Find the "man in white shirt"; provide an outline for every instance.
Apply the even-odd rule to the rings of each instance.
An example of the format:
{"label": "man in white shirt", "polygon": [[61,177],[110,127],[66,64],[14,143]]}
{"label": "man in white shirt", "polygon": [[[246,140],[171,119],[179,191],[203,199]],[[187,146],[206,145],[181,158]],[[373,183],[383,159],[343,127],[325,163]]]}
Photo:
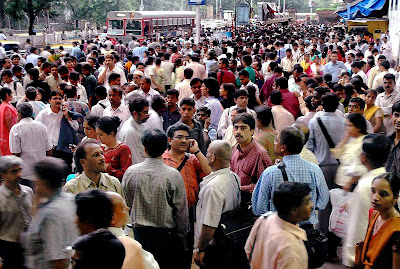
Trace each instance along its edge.
{"label": "man in white shirt", "polygon": [[351,70],[351,66],[354,60],[355,56],[353,53],[348,53],[346,56],[346,63],[344,63],[344,64],[349,71]]}
{"label": "man in white shirt", "polygon": [[165,99],[161,95],[157,95],[152,98],[151,104],[151,108],[149,111],[149,117],[145,123],[144,124],[145,130],[148,129],[158,129],[163,130],[163,118],[162,116],[167,109],[167,105]]}
{"label": "man in white shirt", "polygon": [[103,116],[107,116],[111,117],[116,116],[120,118],[121,122],[119,129],[118,127],[118,132],[120,131],[124,123],[128,120],[130,116],[130,112],[127,106],[125,106],[122,102],[122,93],[123,95],[122,89],[118,86],[112,86],[108,94],[110,105],[105,108],[103,112]]}
{"label": "man in white shirt", "polygon": [[4,70],[1,75],[2,80],[3,84],[3,87],[7,87],[7,88],[11,89],[11,90],[13,94],[13,98],[12,103],[17,103],[19,99],[21,99],[25,94],[24,88],[23,87],[21,83],[13,80],[13,76],[11,71],[7,70]]}
{"label": "man in white shirt", "polygon": [[72,158],[72,153],[66,153],[60,150],[55,149],[59,143],[60,130],[61,124],[63,117],[67,120],[71,128],[75,131],[78,131],[79,125],[77,121],[72,119],[68,110],[66,104],[63,104],[63,98],[59,91],[51,91],[49,99],[50,106],[41,111],[36,118],[37,121],[42,122],[46,126],[49,139],[53,148],[53,156],[58,157],[66,161],[69,166],[70,171],[71,170]]}
{"label": "man in white shirt", "polygon": [[107,87],[108,85],[108,77],[109,77],[111,73],[115,73],[120,74],[121,78],[120,82],[120,86],[122,86],[127,82],[124,71],[116,66],[115,67],[114,59],[115,59],[113,55],[109,54],[105,56],[104,65],[104,70],[99,74],[98,81],[99,84],[103,84],[103,86]]}
{"label": "man in white shirt", "polygon": [[272,106],[272,110],[273,118],[279,120],[274,120],[274,126],[277,131],[280,131],[282,128],[290,126],[295,122],[295,119],[292,113],[285,109],[281,104],[283,100],[281,91],[275,90],[271,92],[270,98]]}
{"label": "man in white shirt", "polygon": [[143,97],[138,95],[131,100],[129,104],[129,111],[131,112],[131,116],[122,127],[121,131],[119,133],[119,137],[120,141],[126,144],[130,148],[132,156],[132,164],[140,163],[144,161],[146,157],[143,144],[141,142],[141,137],[145,129],[144,124],[149,117],[149,102]]}
{"label": "man in white shirt", "polygon": [[172,75],[174,67],[174,64],[169,61],[170,57],[170,55],[169,54],[165,54],[162,58],[161,68],[164,69],[165,79],[164,83],[165,89],[166,91],[171,88],[172,82]]}
{"label": "man in white shirt", "polygon": [[[201,79],[197,78],[193,78],[190,82],[191,89],[193,94],[189,97],[192,98],[195,102],[195,108],[197,109],[203,106],[204,106],[206,97],[202,95],[201,87],[202,87],[203,82]],[[180,105],[180,102],[179,103]]]}
{"label": "man in white shirt", "polygon": [[379,67],[380,69],[380,71],[382,72],[375,76],[374,81],[373,79],[372,89],[376,89],[379,86],[384,86],[383,81],[384,76],[389,73],[390,64],[389,61],[385,60],[386,61],[383,61]]}
{"label": "man in white shirt", "polygon": [[145,77],[141,79],[140,83],[140,87],[142,87],[138,90],[138,94],[142,96],[150,103],[153,97],[161,94],[157,91],[151,88],[151,79],[147,77]]}
{"label": "man in white shirt", "polygon": [[292,50],[291,49],[287,49],[286,52],[286,57],[285,57],[281,60],[281,64],[283,71],[288,72],[292,72],[295,64],[297,63],[294,59],[292,54]]}
{"label": "man in white shirt", "polygon": [[32,184],[28,184],[34,179],[33,165],[44,158],[51,153],[52,145],[48,137],[46,128],[44,124],[32,119],[33,109],[30,103],[25,102],[18,105],[17,107],[19,122],[12,127],[10,131],[10,151],[15,155],[22,158],[23,162],[23,167],[21,175],[22,181],[21,183],[25,185],[32,186]]}
{"label": "man in white shirt", "polygon": [[109,101],[107,99],[107,91],[105,87],[100,85],[95,88],[95,97],[98,101],[96,105],[94,105],[91,109],[91,115],[95,115],[99,117],[102,117],[105,109],[106,108],[111,105]]}
{"label": "man in white shirt", "polygon": [[362,63],[360,61],[356,61],[351,64],[351,69],[353,73],[352,77],[355,77],[357,75],[361,77],[364,84],[367,85],[368,83],[368,79],[365,73],[363,72],[362,67]]}
{"label": "man in white shirt", "polygon": [[28,63],[32,63],[36,68],[37,64],[37,60],[39,57],[37,48],[33,47],[30,49],[30,53],[26,58],[26,62]]}
{"label": "man in white shirt", "polygon": [[193,74],[193,70],[190,68],[186,68],[184,71],[184,79],[183,81],[176,84],[175,89],[179,92],[179,96],[178,103],[184,98],[189,97],[193,94],[192,93],[191,85],[190,85]]}

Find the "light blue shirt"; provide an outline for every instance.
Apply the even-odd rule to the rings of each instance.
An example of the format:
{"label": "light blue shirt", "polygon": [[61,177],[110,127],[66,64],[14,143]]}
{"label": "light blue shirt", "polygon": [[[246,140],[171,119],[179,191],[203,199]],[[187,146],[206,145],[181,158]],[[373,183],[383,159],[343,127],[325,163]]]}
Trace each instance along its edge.
{"label": "light blue shirt", "polygon": [[348,71],[347,67],[345,66],[343,62],[339,61],[337,61],[334,65],[331,61],[325,65],[323,72],[324,75],[329,73],[330,74],[332,75],[332,83],[337,83],[339,80],[339,75],[344,71]]}
{"label": "light blue shirt", "polygon": [[[329,200],[329,191],[323,174],[320,168],[314,164],[301,158],[299,154],[283,156],[285,167],[289,182],[307,183],[311,189],[310,196],[314,206],[309,220],[300,224],[310,223],[313,224],[318,224],[318,219],[315,210],[321,210],[325,208]],[[259,216],[269,211],[277,211],[273,203],[273,193],[284,180],[281,170],[275,165],[267,168],[261,175],[254,190],[252,197],[252,209],[254,214]]]}
{"label": "light blue shirt", "polygon": [[[330,149],[327,141],[317,121],[316,116],[310,120],[308,127],[309,129],[309,138],[306,147],[314,153],[317,159],[320,164],[320,166],[325,165],[338,164],[338,161],[333,157],[331,155]],[[336,145],[341,141],[344,135],[345,119],[337,116],[334,112],[322,112],[320,115],[321,120],[332,140]]]}
{"label": "light blue shirt", "polygon": [[218,125],[222,114],[223,112],[223,108],[221,104],[218,99],[212,96],[211,96],[205,99],[205,101],[204,106],[210,109],[211,111],[211,117],[210,115],[211,120],[210,127],[216,130],[218,129]]}

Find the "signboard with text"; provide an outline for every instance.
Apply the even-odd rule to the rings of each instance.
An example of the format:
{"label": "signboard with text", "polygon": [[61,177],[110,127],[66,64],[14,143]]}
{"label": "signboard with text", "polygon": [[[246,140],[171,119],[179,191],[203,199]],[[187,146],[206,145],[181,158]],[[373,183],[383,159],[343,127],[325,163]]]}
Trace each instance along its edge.
{"label": "signboard with text", "polygon": [[188,0],[188,5],[206,5],[206,0]]}

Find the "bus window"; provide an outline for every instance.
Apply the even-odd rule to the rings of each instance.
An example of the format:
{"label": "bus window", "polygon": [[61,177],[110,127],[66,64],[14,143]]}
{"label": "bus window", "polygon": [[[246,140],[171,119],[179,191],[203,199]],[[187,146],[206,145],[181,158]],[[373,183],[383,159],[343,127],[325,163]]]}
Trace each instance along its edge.
{"label": "bus window", "polygon": [[142,34],[142,30],[141,21],[139,20],[127,20],[126,23],[126,34],[129,35],[140,35]]}
{"label": "bus window", "polygon": [[123,35],[124,33],[124,26],[123,20],[109,20],[108,23],[108,29],[107,33],[111,35]]}
{"label": "bus window", "polygon": [[143,35],[145,36],[149,34],[150,28],[149,21],[143,21],[143,26],[144,30],[143,31]]}
{"label": "bus window", "polygon": [[168,30],[168,26],[169,24],[168,19],[164,19],[164,24],[163,22],[164,28],[164,32],[167,32]]}
{"label": "bus window", "polygon": [[183,29],[186,29],[187,27],[187,23],[186,18],[182,18],[182,25]]}

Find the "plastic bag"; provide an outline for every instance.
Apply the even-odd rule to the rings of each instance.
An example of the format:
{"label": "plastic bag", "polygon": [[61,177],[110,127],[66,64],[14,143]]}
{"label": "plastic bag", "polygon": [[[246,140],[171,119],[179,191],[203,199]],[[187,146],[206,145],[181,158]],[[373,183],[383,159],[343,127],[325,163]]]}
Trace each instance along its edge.
{"label": "plastic bag", "polygon": [[349,205],[345,205],[351,200],[352,194],[341,189],[331,189],[330,192],[330,197],[332,205],[332,212],[330,216],[329,225],[329,230],[337,236],[341,238],[345,238],[347,231],[347,225],[349,217],[349,213],[348,211]]}

